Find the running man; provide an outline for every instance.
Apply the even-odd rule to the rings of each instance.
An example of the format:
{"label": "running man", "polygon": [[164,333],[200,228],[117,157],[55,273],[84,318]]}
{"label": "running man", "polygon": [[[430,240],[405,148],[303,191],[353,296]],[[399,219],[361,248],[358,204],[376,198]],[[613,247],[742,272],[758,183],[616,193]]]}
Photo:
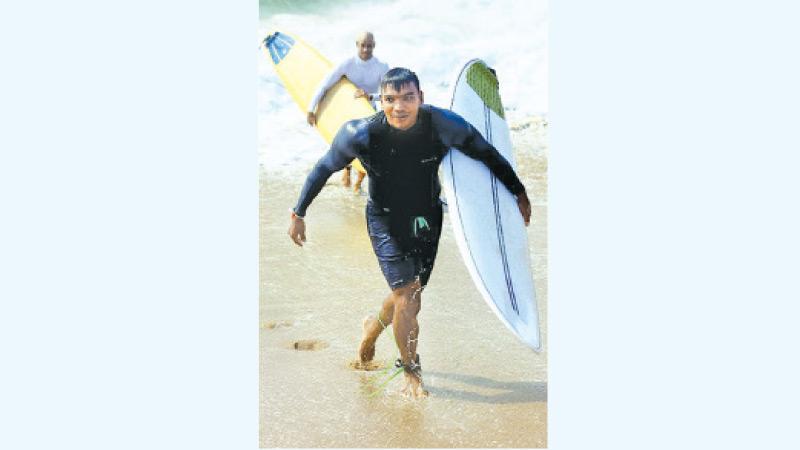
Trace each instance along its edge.
{"label": "running man", "polygon": [[393,68],[381,79],[381,111],[370,117],[347,122],[341,127],[329,150],[318,162],[308,176],[292,214],[288,235],[300,247],[306,240],[304,216],[308,207],[332,174],[344,167],[354,158],[358,158],[369,174],[369,198],[366,208],[367,229],[379,264],[391,291],[378,314],[365,318],[363,338],[359,348],[359,357],[362,362],[372,361],[375,351],[375,341],[385,328],[392,325],[406,381],[403,393],[416,398],[427,395],[422,382],[421,369],[416,351],[419,332],[417,317],[421,307],[421,294],[430,277],[436,256],[442,223],[442,207],[439,198],[441,188],[438,176],[439,163],[451,147],[485,164],[510,192],[516,196],[518,206],[527,226],[530,220],[531,206],[524,187],[508,161],[471,125],[460,116],[448,110],[424,104],[424,96],[415,73],[405,68]]}

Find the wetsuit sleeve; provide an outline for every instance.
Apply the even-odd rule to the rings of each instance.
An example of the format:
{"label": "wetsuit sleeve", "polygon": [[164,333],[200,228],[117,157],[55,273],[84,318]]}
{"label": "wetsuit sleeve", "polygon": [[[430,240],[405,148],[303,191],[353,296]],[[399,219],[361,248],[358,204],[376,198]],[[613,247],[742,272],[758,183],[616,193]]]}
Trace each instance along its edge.
{"label": "wetsuit sleeve", "polygon": [[299,198],[293,211],[301,217],[305,215],[308,207],[321,190],[327,180],[333,173],[342,169],[356,157],[359,148],[366,145],[367,132],[357,126],[360,121],[351,121],[344,124],[337,133],[329,150],[316,164],[308,176],[305,182]]}
{"label": "wetsuit sleeve", "polygon": [[525,188],[509,162],[499,153],[497,149],[485,140],[478,130],[457,114],[451,111],[432,107],[432,114],[433,124],[436,128],[443,143],[446,147],[455,147],[471,158],[482,161],[513,195],[518,195],[525,192]]}
{"label": "wetsuit sleeve", "polygon": [[323,81],[319,85],[308,107],[308,112],[315,112],[317,106],[319,102],[324,95],[341,77],[345,75],[346,67],[350,60],[346,60],[333,69]]}

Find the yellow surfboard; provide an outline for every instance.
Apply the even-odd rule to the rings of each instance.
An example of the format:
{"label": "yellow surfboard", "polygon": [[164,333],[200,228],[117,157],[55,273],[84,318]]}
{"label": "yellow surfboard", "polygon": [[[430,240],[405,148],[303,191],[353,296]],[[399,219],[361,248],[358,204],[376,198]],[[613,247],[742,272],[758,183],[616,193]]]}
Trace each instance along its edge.
{"label": "yellow surfboard", "polygon": [[[318,86],[333,68],[332,64],[316,50],[296,37],[280,32],[272,32],[264,41],[264,47],[285,87],[295,102],[304,114],[308,112],[308,107]],[[375,110],[365,98],[353,98],[357,87],[351,82],[343,77],[327,91],[317,108],[317,121],[316,128],[328,144],[332,142],[340,127],[347,121],[365,117],[375,114]],[[362,173],[366,171],[358,160],[354,160],[353,166]]]}

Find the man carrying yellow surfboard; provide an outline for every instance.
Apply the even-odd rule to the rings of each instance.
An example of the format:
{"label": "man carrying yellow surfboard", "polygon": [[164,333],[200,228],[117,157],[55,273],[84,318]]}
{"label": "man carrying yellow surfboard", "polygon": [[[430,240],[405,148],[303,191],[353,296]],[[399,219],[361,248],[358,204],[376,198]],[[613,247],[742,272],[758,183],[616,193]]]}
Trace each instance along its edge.
{"label": "man carrying yellow surfboard", "polygon": [[[377,93],[381,77],[389,70],[389,66],[372,55],[375,47],[374,35],[368,31],[358,34],[356,41],[357,55],[343,61],[328,74],[318,87],[308,107],[307,122],[314,127],[316,123],[316,110],[319,103],[329,89],[343,76],[349,80],[358,87],[354,95],[355,98],[364,97],[371,102],[373,93]],[[350,176],[351,168],[349,164],[344,170],[343,177],[343,184],[349,187],[351,183]],[[353,189],[359,191],[366,173],[358,172],[358,177]]]}

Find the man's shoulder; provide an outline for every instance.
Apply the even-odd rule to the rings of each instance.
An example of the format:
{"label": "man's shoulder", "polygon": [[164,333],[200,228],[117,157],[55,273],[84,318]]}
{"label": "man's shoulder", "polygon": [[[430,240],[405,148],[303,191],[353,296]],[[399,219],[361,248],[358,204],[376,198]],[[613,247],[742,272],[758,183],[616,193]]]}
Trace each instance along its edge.
{"label": "man's shoulder", "polygon": [[463,140],[470,132],[470,127],[468,122],[458,114],[448,109],[438,107],[430,105],[424,105],[430,114],[432,125],[435,131],[442,140],[449,145]]}
{"label": "man's shoulder", "polygon": [[377,66],[379,66],[388,70],[388,66],[389,67],[387,63],[379,59],[378,57],[374,56],[371,58],[375,61],[372,62]]}
{"label": "man's shoulder", "polygon": [[459,125],[465,124],[466,122],[460,115],[448,109],[443,108],[427,104],[420,106],[429,112],[434,123],[438,125],[442,124]]}
{"label": "man's shoulder", "polygon": [[351,120],[344,123],[340,129],[339,133],[342,138],[348,140],[351,144],[360,145],[366,145],[369,141],[370,130],[380,123],[380,117],[381,113],[380,112],[367,117]]}
{"label": "man's shoulder", "polygon": [[350,56],[342,60],[341,61],[338,66],[339,69],[345,69],[351,67],[355,64],[355,60],[353,59],[357,57]]}

